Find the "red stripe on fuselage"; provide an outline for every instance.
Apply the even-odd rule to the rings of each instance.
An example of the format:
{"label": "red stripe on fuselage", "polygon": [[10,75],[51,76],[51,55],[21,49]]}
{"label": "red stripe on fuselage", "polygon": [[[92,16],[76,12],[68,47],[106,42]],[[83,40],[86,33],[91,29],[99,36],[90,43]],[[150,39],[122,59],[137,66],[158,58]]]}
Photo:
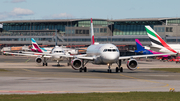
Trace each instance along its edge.
{"label": "red stripe on fuselage", "polygon": [[163,41],[165,40],[162,40],[159,36],[155,34],[160,41],[164,47],[171,51],[175,53],[178,53],[170,47],[170,46],[166,44],[167,43]]}

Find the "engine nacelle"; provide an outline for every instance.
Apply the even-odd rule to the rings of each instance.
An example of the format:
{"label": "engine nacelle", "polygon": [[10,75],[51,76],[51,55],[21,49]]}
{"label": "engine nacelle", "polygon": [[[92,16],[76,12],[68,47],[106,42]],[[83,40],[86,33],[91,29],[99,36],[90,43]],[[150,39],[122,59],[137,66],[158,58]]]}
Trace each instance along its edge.
{"label": "engine nacelle", "polygon": [[138,65],[138,63],[135,59],[131,59],[127,61],[127,66],[129,70],[136,70]]}
{"label": "engine nacelle", "polygon": [[38,57],[35,59],[35,62],[39,64],[40,63],[42,62],[42,58]]}
{"label": "engine nacelle", "polygon": [[78,59],[75,59],[71,61],[71,65],[74,70],[79,70],[82,66],[82,60]]}

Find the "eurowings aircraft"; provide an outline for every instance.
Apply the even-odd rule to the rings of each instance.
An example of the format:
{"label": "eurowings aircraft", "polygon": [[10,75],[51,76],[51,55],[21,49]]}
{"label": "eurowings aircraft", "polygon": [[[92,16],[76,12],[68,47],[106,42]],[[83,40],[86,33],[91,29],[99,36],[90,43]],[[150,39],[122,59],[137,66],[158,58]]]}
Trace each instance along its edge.
{"label": "eurowings aircraft", "polygon": [[[36,42],[34,38],[31,38],[32,46],[31,51],[35,52],[44,53],[50,53],[51,52],[53,48],[48,47],[40,48],[38,44]],[[70,54],[77,55],[78,53],[78,49],[75,49],[62,47],[60,48],[64,48],[63,49],[66,54]],[[56,46],[57,46],[57,45],[56,44]],[[27,53],[28,53],[28,52],[27,51]],[[29,53],[30,53],[30,52],[29,51]]]}
{"label": "eurowings aircraft", "polygon": [[145,26],[148,36],[150,39],[152,46],[150,46],[151,51],[152,50],[155,50],[159,52],[166,53],[179,53],[180,51],[180,44],[167,44],[154,30],[149,26]]}
{"label": "eurowings aircraft", "polygon": [[104,64],[108,65],[108,70],[107,70],[110,74],[111,70],[111,66],[114,62],[115,63],[119,66],[114,70],[117,72],[123,72],[123,68],[121,66],[121,60],[124,59],[130,59],[127,61],[127,65],[128,69],[132,70],[136,70],[138,65],[138,62],[133,58],[142,57],[157,56],[168,55],[166,54],[156,54],[144,55],[126,56],[120,56],[120,53],[118,49],[115,45],[109,43],[107,44],[101,44],[95,43],[94,39],[93,22],[91,17],[91,45],[87,48],[86,55],[84,56],[77,56],[71,61],[71,65],[73,69],[78,70],[81,72],[83,71],[86,72],[87,70],[88,69],[84,66],[90,61],[92,61],[93,64],[95,64],[99,65]]}
{"label": "eurowings aircraft", "polygon": [[[30,56],[37,57],[35,60],[36,63],[41,64],[41,62],[43,66],[47,66],[48,64],[47,65],[47,60],[51,58],[52,60],[56,60],[58,64],[56,65],[60,65],[59,62],[64,60],[64,58],[70,58],[74,57],[68,54],[65,54],[64,50],[62,50],[64,49],[58,46],[55,46],[50,53],[35,53],[37,52],[31,53],[33,52],[29,53],[24,54],[26,53],[18,53],[4,52],[4,54],[12,54],[17,55]],[[69,65],[71,60],[69,60],[68,65]],[[36,55],[37,54],[39,55]]]}
{"label": "eurowings aircraft", "polygon": [[50,53],[52,49],[52,48],[47,47],[45,48],[40,48],[38,44],[36,42],[34,38],[31,38],[32,46],[31,51],[35,52],[46,53]]}

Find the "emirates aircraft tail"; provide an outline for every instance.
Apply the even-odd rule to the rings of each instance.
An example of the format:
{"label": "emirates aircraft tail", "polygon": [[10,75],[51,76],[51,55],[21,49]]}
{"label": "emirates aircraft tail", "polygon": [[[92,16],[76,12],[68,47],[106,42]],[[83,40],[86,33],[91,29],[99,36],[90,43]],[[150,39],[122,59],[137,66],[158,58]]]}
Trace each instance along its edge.
{"label": "emirates aircraft tail", "polygon": [[94,45],[95,42],[94,37],[93,24],[92,17],[91,20],[91,45]]}
{"label": "emirates aircraft tail", "polygon": [[150,39],[152,46],[160,49],[164,48],[174,53],[178,53],[173,49],[159,36],[150,26],[145,26],[145,28],[147,32],[148,36]]}

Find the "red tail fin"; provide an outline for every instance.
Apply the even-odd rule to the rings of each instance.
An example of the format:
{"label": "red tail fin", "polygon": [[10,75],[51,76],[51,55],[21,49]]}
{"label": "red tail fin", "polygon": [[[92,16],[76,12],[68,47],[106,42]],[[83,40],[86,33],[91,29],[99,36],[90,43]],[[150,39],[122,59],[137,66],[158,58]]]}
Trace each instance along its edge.
{"label": "red tail fin", "polygon": [[94,41],[95,43],[94,39],[94,35],[93,26],[93,22],[91,17],[91,45],[94,45]]}

